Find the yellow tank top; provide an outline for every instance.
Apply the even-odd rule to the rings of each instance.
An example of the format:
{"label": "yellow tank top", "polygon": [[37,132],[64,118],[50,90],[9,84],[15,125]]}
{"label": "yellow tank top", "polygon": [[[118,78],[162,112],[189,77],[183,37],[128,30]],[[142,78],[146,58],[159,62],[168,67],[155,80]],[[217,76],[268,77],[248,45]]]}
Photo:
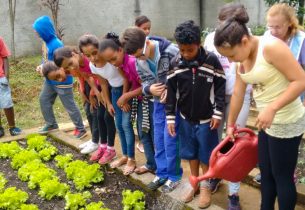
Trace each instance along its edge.
{"label": "yellow tank top", "polygon": [[[289,84],[289,82],[284,75],[273,66],[266,61],[263,55],[263,50],[266,43],[273,38],[265,37],[260,37],[256,61],[252,69],[248,72],[243,74],[239,72],[241,79],[245,82],[253,85],[253,96],[256,102],[257,107],[260,112],[263,109],[269,104],[275,100],[285,91]],[[282,108],[276,112],[275,117],[272,124],[285,124],[294,123],[305,114],[305,109],[299,97],[293,101]]]}

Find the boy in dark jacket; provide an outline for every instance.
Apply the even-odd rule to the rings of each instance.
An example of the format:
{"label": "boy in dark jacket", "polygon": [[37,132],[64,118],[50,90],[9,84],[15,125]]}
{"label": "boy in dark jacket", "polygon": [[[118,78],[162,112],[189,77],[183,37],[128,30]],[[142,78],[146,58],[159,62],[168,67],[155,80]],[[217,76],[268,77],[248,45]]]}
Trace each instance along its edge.
{"label": "boy in dark jacket", "polygon": [[[166,115],[169,135],[175,136],[175,115],[178,108],[181,117],[178,138],[181,140],[180,151],[181,158],[189,161],[192,176],[199,176],[199,166],[201,166],[203,174],[207,171],[210,155],[212,151],[218,143],[218,139],[217,128],[221,120],[224,108],[225,94],[225,75],[221,65],[215,55],[204,50],[200,45],[200,28],[192,21],[188,21],[179,25],[175,31],[175,37],[181,54],[172,59],[170,69],[167,78],[167,92]],[[203,208],[207,208],[211,202],[211,194],[207,180],[200,183],[200,195],[198,207]],[[183,202],[188,202],[192,200],[199,187],[198,185],[197,189],[193,189],[182,198]]]}

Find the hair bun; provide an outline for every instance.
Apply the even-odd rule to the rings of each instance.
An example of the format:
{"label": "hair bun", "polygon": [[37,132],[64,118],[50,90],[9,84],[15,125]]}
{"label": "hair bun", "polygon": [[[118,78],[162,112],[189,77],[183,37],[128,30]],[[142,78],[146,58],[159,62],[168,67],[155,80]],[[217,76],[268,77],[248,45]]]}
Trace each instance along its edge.
{"label": "hair bun", "polygon": [[232,15],[232,19],[242,24],[244,24],[248,23],[249,19],[249,17],[247,13],[246,9],[242,4],[242,7],[238,8],[234,11]]}
{"label": "hair bun", "polygon": [[107,39],[116,39],[114,40],[119,39],[118,33],[117,35],[115,32],[108,32],[105,37]]}

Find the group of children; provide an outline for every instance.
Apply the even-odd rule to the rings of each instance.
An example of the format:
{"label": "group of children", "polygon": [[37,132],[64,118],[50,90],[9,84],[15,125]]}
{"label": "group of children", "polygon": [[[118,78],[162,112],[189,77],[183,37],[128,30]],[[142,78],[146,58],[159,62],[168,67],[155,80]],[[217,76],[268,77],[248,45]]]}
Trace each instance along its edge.
{"label": "group of children", "polygon": [[[47,61],[36,69],[46,78],[40,96],[41,110],[46,123],[39,133],[45,133],[58,128],[52,107],[58,95],[76,127],[74,134],[77,138],[82,138],[86,133],[79,110],[74,101],[72,85],[74,76],[79,80],[79,90],[91,131],[92,139],[80,145],[81,153],[86,154],[93,153],[89,160],[104,164],[110,163],[112,169],[124,165],[123,175],[128,175],[134,172],[141,174],[148,172],[154,173],[155,177],[147,186],[153,191],[162,186],[161,190],[166,193],[171,192],[179,185],[183,172],[180,162],[181,158],[189,162],[191,175],[196,176],[207,171],[211,153],[221,139],[225,123],[227,135],[233,138],[236,127],[245,127],[250,105],[250,93],[252,89],[259,113],[257,120],[259,131],[259,165],[262,177],[262,195],[261,210],[274,209],[275,198],[278,197],[279,209],[292,210],[296,203],[296,190],[292,178],[296,164],[298,147],[305,128],[305,110],[299,97],[305,89],[305,74],[286,44],[267,34],[262,37],[253,36],[246,27],[249,17],[243,5],[230,2],[221,9],[218,16],[219,24],[214,32],[209,35],[202,47],[200,27],[192,21],[183,22],[176,27],[174,34],[176,45],[163,37],[150,36],[151,21],[144,15],[136,18],[134,27],[127,28],[120,37],[112,32],[108,33],[101,39],[91,34],[86,34],[80,37],[76,48],[64,47],[62,42],[57,38],[50,18],[46,16],[40,17],[34,22],[33,27],[46,44],[47,50]],[[181,200],[188,203],[199,193],[198,207],[207,208],[211,203],[211,193],[216,191],[220,179],[213,179],[200,182],[198,186],[185,193]],[[138,136],[143,145],[147,163],[142,166],[136,167],[134,123],[136,123]],[[229,210],[241,210],[238,197],[239,183],[229,183]],[[0,59],[0,66],[4,66],[0,71],[1,90],[6,87],[5,83],[8,76],[6,65],[2,65]],[[121,144],[122,156],[117,159],[114,144],[116,130]],[[0,107],[5,109],[8,119],[12,103],[4,103],[2,92]],[[12,121],[10,130],[12,135],[18,134],[19,130]]]}

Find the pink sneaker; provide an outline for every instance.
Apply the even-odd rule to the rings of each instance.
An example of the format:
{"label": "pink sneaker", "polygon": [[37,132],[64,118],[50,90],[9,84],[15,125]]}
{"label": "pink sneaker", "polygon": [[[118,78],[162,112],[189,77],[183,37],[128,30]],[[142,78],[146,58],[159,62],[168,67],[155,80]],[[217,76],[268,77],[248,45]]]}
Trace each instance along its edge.
{"label": "pink sneaker", "polygon": [[90,158],[90,161],[96,162],[97,161],[104,155],[107,150],[107,147],[103,148],[100,146],[97,151],[93,154],[92,155]]}
{"label": "pink sneaker", "polygon": [[116,157],[116,153],[115,150],[113,150],[107,149],[104,154],[99,160],[98,163],[102,165],[105,164],[109,163],[110,162]]}

